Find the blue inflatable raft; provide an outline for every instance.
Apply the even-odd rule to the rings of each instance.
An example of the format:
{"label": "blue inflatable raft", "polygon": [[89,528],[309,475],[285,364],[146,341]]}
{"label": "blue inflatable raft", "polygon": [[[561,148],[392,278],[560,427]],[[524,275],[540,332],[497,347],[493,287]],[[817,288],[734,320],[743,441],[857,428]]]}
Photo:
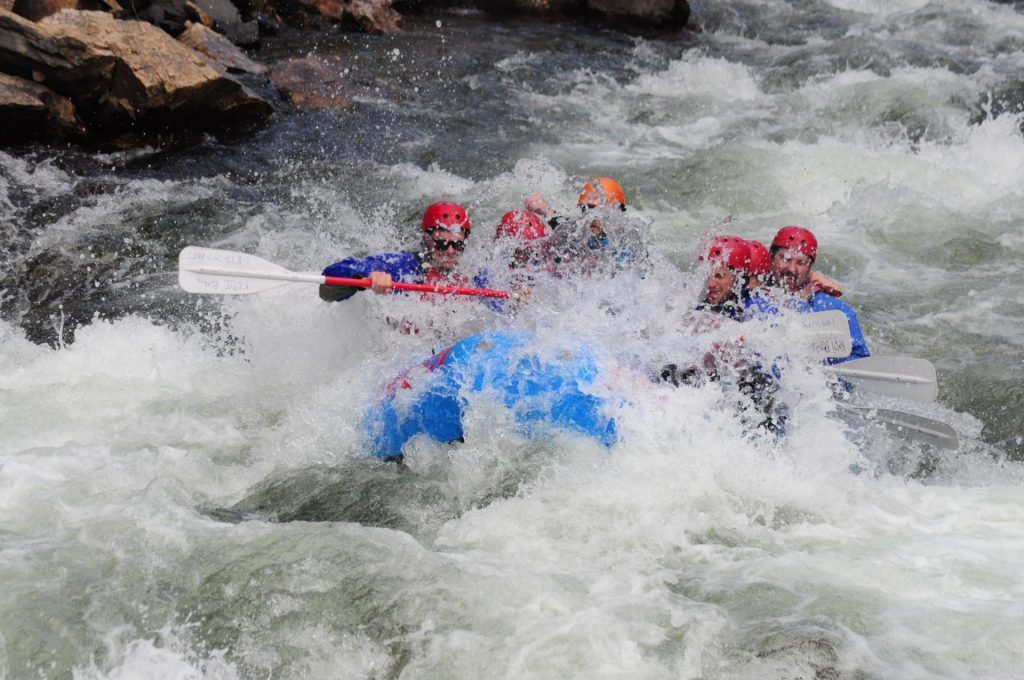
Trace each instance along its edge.
{"label": "blue inflatable raft", "polygon": [[399,459],[405,444],[414,437],[421,434],[443,443],[459,440],[464,436],[463,419],[469,402],[467,397],[473,393],[492,398],[510,410],[524,434],[531,435],[552,427],[589,436],[609,447],[617,440],[615,420],[606,413],[606,401],[595,382],[600,375],[597,357],[590,347],[578,341],[537,347],[534,336],[528,333],[495,332],[466,338],[402,374],[386,387],[386,397],[368,412],[363,424],[370,454],[385,459]]}

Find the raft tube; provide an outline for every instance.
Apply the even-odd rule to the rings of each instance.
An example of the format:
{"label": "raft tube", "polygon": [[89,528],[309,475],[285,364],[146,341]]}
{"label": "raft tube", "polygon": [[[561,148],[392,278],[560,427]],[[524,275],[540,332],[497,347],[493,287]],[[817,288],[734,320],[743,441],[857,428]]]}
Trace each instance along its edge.
{"label": "raft tube", "polygon": [[577,341],[536,348],[533,334],[526,333],[494,332],[466,338],[403,373],[385,387],[385,397],[367,413],[363,426],[370,455],[388,460],[400,458],[405,444],[414,437],[421,434],[443,443],[461,440],[464,434],[463,420],[468,404],[467,395],[477,393],[490,397],[511,411],[524,434],[531,436],[553,428],[584,434],[609,447],[617,441],[615,421],[605,413],[606,399],[600,395],[598,361],[592,349]]}

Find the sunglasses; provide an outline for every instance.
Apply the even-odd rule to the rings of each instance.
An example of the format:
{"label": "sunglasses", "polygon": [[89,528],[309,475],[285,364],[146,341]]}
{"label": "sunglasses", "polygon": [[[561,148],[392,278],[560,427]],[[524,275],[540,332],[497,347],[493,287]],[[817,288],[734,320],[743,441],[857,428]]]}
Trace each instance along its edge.
{"label": "sunglasses", "polygon": [[455,252],[461,252],[465,250],[466,244],[464,240],[455,240],[433,239],[433,247],[437,250],[442,252],[446,251],[450,248],[454,248]]}

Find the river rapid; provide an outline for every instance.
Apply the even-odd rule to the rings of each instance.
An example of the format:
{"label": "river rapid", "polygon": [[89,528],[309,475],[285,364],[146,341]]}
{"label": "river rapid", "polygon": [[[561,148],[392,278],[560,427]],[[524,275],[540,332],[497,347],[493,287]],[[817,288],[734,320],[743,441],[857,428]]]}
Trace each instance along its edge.
{"label": "river rapid", "polygon": [[[0,677],[102,679],[609,677],[678,678],[1024,678],[1024,311],[1024,87],[1024,15],[1018,5],[968,0],[693,2],[695,31],[635,36],[583,26],[492,19],[469,10],[410,15],[401,35],[290,34],[271,39],[257,56],[266,61],[312,52],[341,58],[355,106],[346,112],[280,112],[269,127],[250,138],[105,154],[32,149],[0,152],[0,296]],[[939,450],[836,415],[820,369],[797,370],[783,391],[793,413],[786,437],[750,434],[715,385],[677,390],[648,380],[644,372],[666,361],[697,361],[704,349],[678,323],[701,289],[695,256],[706,233],[734,233],[766,241],[784,224],[803,224],[819,235],[819,268],[841,281],[875,354],[925,357],[939,369],[939,402],[895,405],[953,425],[962,437],[959,452]],[[605,174],[624,185],[631,211],[650,219],[651,266],[647,273],[539,286],[516,319],[500,318],[473,299],[440,302],[365,294],[331,306],[302,284],[239,297],[189,295],[177,288],[177,254],[186,244],[246,251],[297,271],[318,271],[341,256],[414,246],[417,218],[427,203],[448,198],[469,206],[474,226],[466,267],[490,265],[494,224],[533,190],[570,211],[581,182]],[[466,334],[508,326],[535,330],[538,346],[578,337],[626,366],[611,372],[620,441],[610,449],[565,431],[526,437],[495,402],[473,396],[461,446],[415,440],[406,448],[406,469],[367,458],[359,419],[398,372]],[[387,319],[409,319],[422,333],[400,334]]]}

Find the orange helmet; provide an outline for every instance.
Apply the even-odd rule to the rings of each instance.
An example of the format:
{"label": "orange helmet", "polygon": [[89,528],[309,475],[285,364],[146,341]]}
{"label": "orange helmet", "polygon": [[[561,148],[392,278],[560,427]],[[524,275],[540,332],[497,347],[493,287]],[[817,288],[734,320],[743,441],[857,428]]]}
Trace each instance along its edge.
{"label": "orange helmet", "polygon": [[585,205],[590,207],[603,206],[620,207],[625,210],[626,200],[622,187],[613,179],[606,177],[597,177],[584,184],[578,202],[579,207]]}

